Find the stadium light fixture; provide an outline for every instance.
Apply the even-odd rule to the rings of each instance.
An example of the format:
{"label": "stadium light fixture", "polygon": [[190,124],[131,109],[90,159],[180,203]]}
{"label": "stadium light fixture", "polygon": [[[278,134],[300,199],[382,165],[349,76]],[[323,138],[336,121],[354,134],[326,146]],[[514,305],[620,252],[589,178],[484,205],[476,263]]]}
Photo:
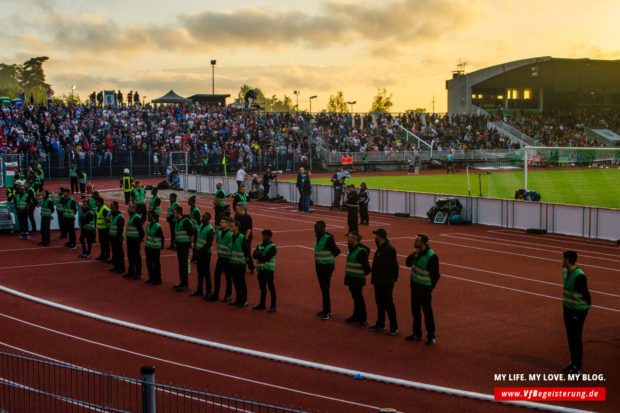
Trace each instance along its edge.
{"label": "stadium light fixture", "polygon": [[353,112],[353,105],[357,103],[356,101],[347,101],[346,103],[350,105],[350,110],[352,114]]}
{"label": "stadium light fixture", "polygon": [[216,64],[217,61],[214,59],[212,59],[210,63],[211,63],[212,69],[212,95],[214,95],[214,68]]}

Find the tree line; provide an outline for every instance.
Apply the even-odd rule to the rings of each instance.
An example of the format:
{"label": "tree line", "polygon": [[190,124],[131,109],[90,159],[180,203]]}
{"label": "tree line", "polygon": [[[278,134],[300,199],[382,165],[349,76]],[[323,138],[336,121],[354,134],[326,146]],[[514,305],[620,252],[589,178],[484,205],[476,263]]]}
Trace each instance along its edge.
{"label": "tree line", "polygon": [[10,64],[0,63],[0,96],[6,96],[12,99],[18,98],[20,90],[24,92],[25,100],[29,100],[31,96],[35,102],[44,102],[47,98],[47,92],[52,90],[50,84],[46,83],[43,65],[49,58],[46,56],[40,56],[31,58],[22,64]]}

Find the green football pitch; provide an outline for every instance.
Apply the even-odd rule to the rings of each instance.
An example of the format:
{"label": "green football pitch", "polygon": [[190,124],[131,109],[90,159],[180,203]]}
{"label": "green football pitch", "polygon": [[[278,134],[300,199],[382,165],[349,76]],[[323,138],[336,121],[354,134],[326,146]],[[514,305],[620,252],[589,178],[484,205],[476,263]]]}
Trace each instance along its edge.
{"label": "green football pitch", "polygon": [[[528,171],[528,189],[540,193],[543,202],[593,206],[612,208],[620,208],[620,168],[607,169],[585,169]],[[403,172],[403,176],[375,176],[353,177],[346,180],[347,185],[351,183],[357,186],[364,180],[369,188],[373,188],[455,195],[468,195],[468,177],[466,173],[452,174],[440,174],[411,176]],[[524,187],[523,171],[493,171],[489,173],[469,173],[469,180],[471,195],[497,198],[514,199],[515,190]],[[330,178],[313,178],[311,182],[319,184],[331,184]]]}

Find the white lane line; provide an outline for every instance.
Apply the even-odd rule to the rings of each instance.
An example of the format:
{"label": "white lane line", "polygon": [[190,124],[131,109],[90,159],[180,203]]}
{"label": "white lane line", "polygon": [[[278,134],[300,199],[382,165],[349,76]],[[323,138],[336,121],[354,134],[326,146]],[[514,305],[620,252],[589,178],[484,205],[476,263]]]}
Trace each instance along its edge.
{"label": "white lane line", "polygon": [[[417,389],[431,391],[474,399],[550,411],[565,412],[583,412],[579,410],[569,409],[564,407],[523,401],[505,402],[498,402],[494,400],[494,395],[412,381],[393,377],[359,371],[311,361],[269,353],[192,337],[129,322],[82,310],[47,300],[1,286],[0,290],[18,297],[72,313],[120,326],[183,341],[217,349],[271,360],[343,375],[350,377],[360,374],[369,380],[404,386]],[[50,331],[56,331],[40,326],[0,313],[2,316]],[[85,339],[62,333],[61,334],[86,341]],[[273,387],[277,387],[266,383],[259,383]],[[184,365],[190,368],[198,369],[196,367]],[[155,357],[138,354],[144,357]],[[103,345],[109,348],[113,346]],[[295,391],[287,388],[286,390]],[[167,362],[171,361],[161,360]]]}
{"label": "white lane line", "polygon": [[[83,259],[80,261],[58,262],[56,263],[32,264],[28,265],[10,266],[0,267],[0,270],[11,269],[15,269],[35,267],[51,266],[60,265],[83,264],[94,263],[98,261],[91,259]],[[160,258],[171,257],[177,257],[177,254],[165,254],[160,256]],[[142,260],[145,261],[147,257],[141,256]],[[127,257],[125,257],[125,261],[129,261]]]}
{"label": "white lane line", "polygon": [[523,233],[525,231],[497,230],[489,230],[490,233],[497,233],[499,234],[538,240],[545,240],[553,242],[574,243],[572,244],[586,245],[598,248],[602,248],[618,250],[618,247],[613,245],[613,241],[607,241],[596,239],[588,239],[576,236],[567,236],[556,234],[532,235]]}

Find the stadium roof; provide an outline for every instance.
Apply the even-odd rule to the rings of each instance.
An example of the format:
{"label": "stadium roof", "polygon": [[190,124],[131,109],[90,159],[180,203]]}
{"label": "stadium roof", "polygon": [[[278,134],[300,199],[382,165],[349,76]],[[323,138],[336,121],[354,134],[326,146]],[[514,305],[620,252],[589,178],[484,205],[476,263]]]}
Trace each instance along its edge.
{"label": "stadium roof", "polygon": [[562,87],[603,89],[620,88],[620,60],[569,59],[546,56],[515,61],[493,66],[466,74],[469,80],[470,87],[481,88],[503,88],[507,87],[524,88]]}
{"label": "stadium roof", "polygon": [[172,90],[170,90],[167,94],[159,98],[155,99],[150,102],[155,103],[191,103],[193,102],[189,99],[184,98],[178,95]]}

